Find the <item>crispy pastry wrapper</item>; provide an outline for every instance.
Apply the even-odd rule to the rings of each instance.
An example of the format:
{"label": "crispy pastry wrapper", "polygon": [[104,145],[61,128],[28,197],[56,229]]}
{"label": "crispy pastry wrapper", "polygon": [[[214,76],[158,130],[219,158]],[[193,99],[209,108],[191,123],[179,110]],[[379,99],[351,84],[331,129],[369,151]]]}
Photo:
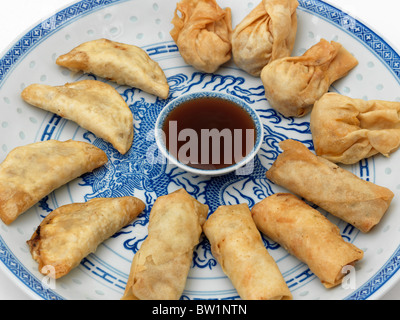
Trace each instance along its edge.
{"label": "crispy pastry wrapper", "polygon": [[8,225],[14,221],[21,215],[46,196],[55,190],[73,180],[106,164],[108,160],[107,156],[104,151],[88,143],[69,140],[64,142],[53,140],[48,141],[39,142],[16,148],[9,153],[4,162],[0,164],[0,217],[3,222]]}
{"label": "crispy pastry wrapper", "polygon": [[129,277],[123,298],[123,300],[180,300],[186,284],[187,278],[193,259],[193,250],[198,245],[202,230],[202,226],[207,218],[208,206],[202,204],[187,193],[183,188],[173,193],[158,198],[154,204],[150,214],[150,219],[148,229],[148,236],[134,256]]}
{"label": "crispy pastry wrapper", "polygon": [[271,196],[265,199],[254,206],[252,210],[252,215],[258,229],[272,240],[278,243],[290,253],[303,262],[307,264],[310,269],[321,281],[326,288],[331,288],[340,284],[346,274],[344,267],[349,266],[354,266],[356,262],[363,258],[363,251],[352,244],[344,241],[340,234],[339,228],[331,222],[318,211],[314,209],[293,195],[280,193]]}
{"label": "crispy pastry wrapper", "polygon": [[319,43],[316,44],[299,57],[290,57],[278,59],[270,63],[262,70],[261,77],[265,90],[266,97],[271,106],[286,117],[302,117],[308,114],[312,109],[315,102],[327,93],[332,83],[347,75],[350,71],[358,65],[358,60],[339,43],[333,41],[329,42],[322,38]]}
{"label": "crispy pastry wrapper", "polygon": [[366,233],[379,223],[389,207],[394,196],[393,192],[386,188],[367,181],[363,180],[350,172],[323,158],[315,155],[304,145],[297,141],[291,140],[287,140],[280,143],[280,146],[284,151],[277,159],[265,176],[274,183],[283,187],[295,194],[315,204],[335,216],[345,221]]}
{"label": "crispy pastry wrapper", "polygon": [[167,98],[169,94],[169,86],[165,75],[158,63],[151,59],[149,55],[142,49],[136,46],[112,41],[107,39],[98,39],[81,44],[68,53],[60,56],[55,62],[60,66],[65,67],[74,72],[79,72],[90,73],[115,82],[120,85],[125,85],[137,88],[154,95],[158,96],[163,99]]}
{"label": "crispy pastry wrapper", "polygon": [[232,48],[231,44],[232,24],[231,12],[230,8],[221,9],[215,0],[183,0],[177,3],[174,17],[172,23],[174,26],[170,33],[178,47],[181,55],[186,63],[203,72],[212,73],[218,70],[221,65],[227,62],[231,59],[231,52]]}
{"label": "crispy pastry wrapper", "polygon": [[97,247],[135,219],[145,208],[144,202],[134,197],[124,197],[120,198],[100,198],[91,200],[86,203],[78,203],[62,206],[52,212],[45,218],[37,229],[28,243],[33,259],[39,263],[39,271],[45,275],[53,276],[58,279],[68,274],[71,270],[79,265],[83,258],[96,251]]}
{"label": "crispy pastry wrapper", "polygon": [[315,103],[311,116],[311,128],[316,154],[325,158],[335,163],[352,164],[356,163],[363,159],[371,157],[378,154],[388,157],[400,147],[400,102],[394,102],[378,100],[367,101],[359,99],[354,99],[335,93],[328,93]]}
{"label": "crispy pastry wrapper", "polygon": [[220,207],[212,214],[204,225],[203,230],[210,242],[213,255],[218,261],[226,275],[229,277],[241,298],[244,300],[292,300],[292,295],[275,261],[270,255],[264,245],[260,234],[251,216],[251,212],[246,204],[226,206]]}
{"label": "crispy pastry wrapper", "polygon": [[53,86],[38,84],[33,84],[24,89],[21,95],[26,102],[41,109],[52,112],[69,120],[73,121],[92,133],[110,143],[122,154],[127,153],[131,147],[133,142],[133,116],[129,107],[119,93],[111,86],[103,82],[92,80],[84,80],[60,86]]}
{"label": "crispy pastry wrapper", "polygon": [[294,47],[297,30],[297,19],[296,10],[299,4],[297,0],[263,0],[257,7],[253,9],[233,31],[232,40],[232,47],[233,59],[237,66],[254,76],[260,76],[262,69],[269,63],[277,59],[290,56]]}

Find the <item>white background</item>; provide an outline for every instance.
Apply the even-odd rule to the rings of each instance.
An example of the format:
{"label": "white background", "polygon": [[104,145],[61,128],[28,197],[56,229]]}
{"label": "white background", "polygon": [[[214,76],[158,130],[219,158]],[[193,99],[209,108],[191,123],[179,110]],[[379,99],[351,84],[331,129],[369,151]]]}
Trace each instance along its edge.
{"label": "white background", "polygon": [[[74,2],[70,0],[2,0],[0,3],[0,52],[4,52],[12,43],[26,31],[42,20],[49,17],[64,7]],[[400,26],[400,0],[324,0],[347,13],[370,27],[378,34],[387,40],[397,52],[400,52],[400,38],[399,34]],[[0,300],[22,300],[31,299],[31,297],[4,273],[0,269]],[[384,297],[384,299],[396,300],[400,300],[400,283],[392,288]]]}

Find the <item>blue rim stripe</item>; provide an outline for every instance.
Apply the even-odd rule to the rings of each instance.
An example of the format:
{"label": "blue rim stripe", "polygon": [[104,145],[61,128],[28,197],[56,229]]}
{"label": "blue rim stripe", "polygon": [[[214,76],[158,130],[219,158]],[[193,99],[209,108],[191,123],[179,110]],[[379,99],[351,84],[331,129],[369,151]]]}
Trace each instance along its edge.
{"label": "blue rim stripe", "polygon": [[[54,27],[50,29],[44,28],[43,24],[39,24],[27,33],[10,48],[0,60],[0,88],[2,87],[7,77],[10,73],[19,63],[25,55],[35,48],[38,44],[46,39],[61,28],[86,15],[110,5],[128,1],[129,0],[83,0],[64,9],[52,16],[47,21],[54,19],[55,23]],[[374,32],[363,24],[356,20],[356,28],[349,30],[345,30],[342,26],[343,19],[349,16],[331,5],[319,0],[299,0],[300,5],[299,10],[308,11],[327,21],[337,25],[341,30],[346,31],[356,39],[370,48],[370,51],[377,55],[390,72],[392,72],[398,82],[400,78],[400,56],[380,37]],[[0,235],[0,260],[19,280],[36,294],[44,299],[64,299],[50,290],[44,290],[40,282],[24,267],[7,246],[2,237]],[[367,299],[377,292],[383,286],[396,275],[400,268],[400,245],[388,261],[385,264],[371,279],[345,299]]]}
{"label": "blue rim stripe", "polygon": [[[22,58],[35,48],[38,45],[54,33],[78,19],[95,11],[117,3],[130,1],[128,0],[83,0],[64,9],[40,23],[27,33],[11,48],[4,54],[0,61],[0,90],[3,85],[7,77],[12,70],[17,67]],[[55,21],[55,25],[48,28],[43,25],[48,21]]]}
{"label": "blue rim stripe", "polygon": [[24,266],[12,252],[8,247],[0,234],[0,259],[11,273],[15,275],[21,282],[23,284],[37,295],[42,298],[46,300],[65,300],[62,296],[55,292],[49,289],[44,288],[42,283]]}

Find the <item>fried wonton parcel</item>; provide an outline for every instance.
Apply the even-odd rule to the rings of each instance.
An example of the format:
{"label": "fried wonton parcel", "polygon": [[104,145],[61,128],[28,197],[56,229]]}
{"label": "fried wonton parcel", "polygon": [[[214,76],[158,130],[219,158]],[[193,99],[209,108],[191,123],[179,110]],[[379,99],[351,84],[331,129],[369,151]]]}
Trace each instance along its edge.
{"label": "fried wonton parcel", "polygon": [[389,207],[394,196],[393,192],[386,188],[367,181],[363,180],[350,172],[341,168],[329,161],[312,153],[307,147],[298,141],[291,140],[287,140],[280,143],[280,148],[285,151],[280,155],[267,173],[267,178],[273,182],[289,190],[295,194],[317,205],[321,208],[361,230],[362,232],[366,233],[379,223]]}
{"label": "fried wonton parcel", "polygon": [[270,255],[264,245],[260,234],[252,218],[249,208],[245,203],[240,205],[224,206],[219,207],[208,219],[203,228],[205,233],[211,244],[212,253],[218,261],[226,275],[229,277],[241,298],[244,300],[292,300],[292,295],[275,261]]}
{"label": "fried wonton parcel", "polygon": [[122,85],[131,86],[165,99],[169,96],[169,86],[165,75],[158,63],[152,60],[146,52],[137,46],[120,43],[104,39],[99,39],[84,43],[75,48],[70,52],[59,57],[55,62],[59,65],[65,67],[75,72],[82,71],[86,73],[90,73],[110,80]]}
{"label": "fried wonton parcel", "polygon": [[30,104],[40,108],[57,114],[60,116],[75,122],[85,129],[90,131],[97,136],[109,142],[122,154],[127,153],[132,146],[133,138],[133,115],[125,101],[121,96],[114,88],[107,84],[99,81],[91,80],[84,80],[77,82],[55,87],[41,84],[34,84],[27,87],[22,93],[22,98]]}
{"label": "fried wonton parcel", "polygon": [[363,251],[352,244],[345,241],[341,236],[339,228],[331,222],[318,211],[314,209],[293,195],[280,193],[273,195],[265,199],[254,206],[252,210],[252,215],[258,229],[264,234],[272,240],[278,243],[301,261],[307,264],[310,269],[320,280],[326,288],[331,288],[339,285],[346,274],[346,266],[354,266],[356,262],[363,258]]}
{"label": "fried wonton parcel", "polygon": [[282,58],[274,61],[267,65],[263,70],[261,74],[261,78],[264,85],[266,97],[271,106],[286,117],[303,117],[311,111],[315,102],[327,93],[332,83],[347,75],[350,71],[358,65],[357,59],[351,54],[340,44],[333,41],[330,43],[323,39],[303,54],[303,56]]}
{"label": "fried wonton parcel", "polygon": [[107,156],[102,150],[90,144],[84,142],[70,141],[63,142],[52,140],[49,141],[39,142],[17,148],[11,151],[4,161],[0,166],[0,217],[5,224],[11,224],[15,219],[34,205],[43,198],[55,190],[86,173],[90,172],[97,168],[104,165],[108,161]]}
{"label": "fried wonton parcel", "polygon": [[279,58],[287,57],[291,55],[294,46],[297,30],[297,19],[296,10],[299,4],[297,0],[264,0],[234,29],[232,37],[232,48],[233,58],[237,66],[254,76],[259,76],[263,68],[270,62]]}
{"label": "fried wonton parcel", "polygon": [[202,204],[188,194],[185,190],[181,189],[171,194],[160,197],[155,202],[151,211],[148,229],[148,236],[134,257],[129,278],[122,300],[180,300],[186,284],[188,274],[193,261],[193,250],[198,245],[202,230],[202,226],[207,218],[208,206]]}
{"label": "fried wonton parcel", "polygon": [[134,197],[124,197],[120,198],[100,198],[91,200],[86,203],[78,203],[62,206],[50,213],[42,222],[28,242],[33,259],[39,263],[39,270],[42,274],[52,276],[56,279],[58,279],[66,275],[73,269],[78,266],[83,259],[90,254],[95,252],[99,245],[112,236],[121,229],[129,224],[144,210],[145,206],[144,202]]}
{"label": "fried wonton parcel", "polygon": [[375,100],[367,101],[359,99],[354,99],[334,93],[327,93],[320,100],[315,103],[311,116],[311,128],[316,154],[336,163],[353,164],[365,158],[368,158],[377,154],[381,154],[388,157],[400,147],[400,103],[387,101]]}
{"label": "fried wonton parcel", "polygon": [[231,45],[232,21],[230,8],[223,9],[219,7],[215,0],[181,0],[177,5],[172,23],[174,26],[170,33],[178,47],[181,55],[186,63],[201,71],[212,73],[216,71],[223,64],[231,59]]}

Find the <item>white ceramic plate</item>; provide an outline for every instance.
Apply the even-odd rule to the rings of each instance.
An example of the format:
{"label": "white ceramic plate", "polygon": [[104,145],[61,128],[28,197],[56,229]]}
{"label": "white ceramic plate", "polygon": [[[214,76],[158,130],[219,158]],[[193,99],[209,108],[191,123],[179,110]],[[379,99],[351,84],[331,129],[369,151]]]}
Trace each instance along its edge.
{"label": "white ceramic plate", "polygon": [[[169,34],[170,24],[177,0],[83,0],[64,9],[35,27],[9,48],[0,61],[0,162],[15,147],[50,139],[64,140],[73,139],[89,142],[101,148],[108,154],[110,161],[105,167],[72,182],[48,196],[8,227],[0,223],[0,266],[14,275],[13,279],[31,295],[39,299],[121,299],[129,273],[131,261],[147,234],[148,217],[153,203],[159,197],[183,187],[202,202],[209,205],[211,214],[219,205],[247,203],[250,207],[267,196],[282,190],[266,180],[265,173],[279,154],[278,142],[288,138],[298,139],[312,149],[312,139],[309,128],[309,118],[297,119],[285,119],[271,109],[264,97],[264,90],[260,80],[249,76],[231,63],[223,67],[214,75],[200,73],[185,64]],[[164,69],[171,87],[170,97],[165,101],[131,88],[114,85],[130,106],[135,118],[135,139],[133,149],[125,156],[121,156],[108,144],[71,122],[25,104],[20,97],[21,90],[31,83],[57,85],[92,77],[80,74],[74,75],[55,64],[55,59],[83,42],[103,37],[139,46],[146,50]],[[265,132],[264,143],[257,157],[255,170],[252,175],[238,177],[233,174],[215,178],[193,176],[171,165],[151,161],[151,154],[157,150],[152,133],[159,111],[170,101],[183,93],[210,90],[231,94],[246,101],[258,112],[264,122]],[[399,183],[396,179],[400,173],[399,162],[400,152],[387,159],[379,156],[346,168],[360,177],[391,189],[396,195],[391,207],[382,221],[370,234],[364,234],[328,214],[329,219],[340,227],[344,238],[365,251],[365,257],[357,266],[355,286],[346,289],[342,286],[329,290],[325,289],[307,267],[270,240],[264,238],[266,247],[277,262],[292,292],[295,299],[367,299],[378,298],[397,280],[400,263],[400,248]],[[75,202],[82,202],[97,197],[114,197],[132,194],[148,203],[146,210],[137,220],[100,246],[96,253],[89,256],[66,277],[53,283],[39,274],[37,264],[32,259],[26,243],[45,215],[59,206]],[[399,86],[400,57],[384,40],[363,24],[335,8],[319,0],[301,0],[298,10],[299,26],[294,55],[299,55],[322,38],[339,41],[356,56],[360,63],[347,77],[335,83],[331,90],[356,98],[400,101]],[[204,238],[195,252],[193,264],[182,299],[239,299],[238,294],[213,258],[208,241]],[[240,0],[218,0],[221,7],[231,6],[235,25],[256,5],[256,1]]]}

